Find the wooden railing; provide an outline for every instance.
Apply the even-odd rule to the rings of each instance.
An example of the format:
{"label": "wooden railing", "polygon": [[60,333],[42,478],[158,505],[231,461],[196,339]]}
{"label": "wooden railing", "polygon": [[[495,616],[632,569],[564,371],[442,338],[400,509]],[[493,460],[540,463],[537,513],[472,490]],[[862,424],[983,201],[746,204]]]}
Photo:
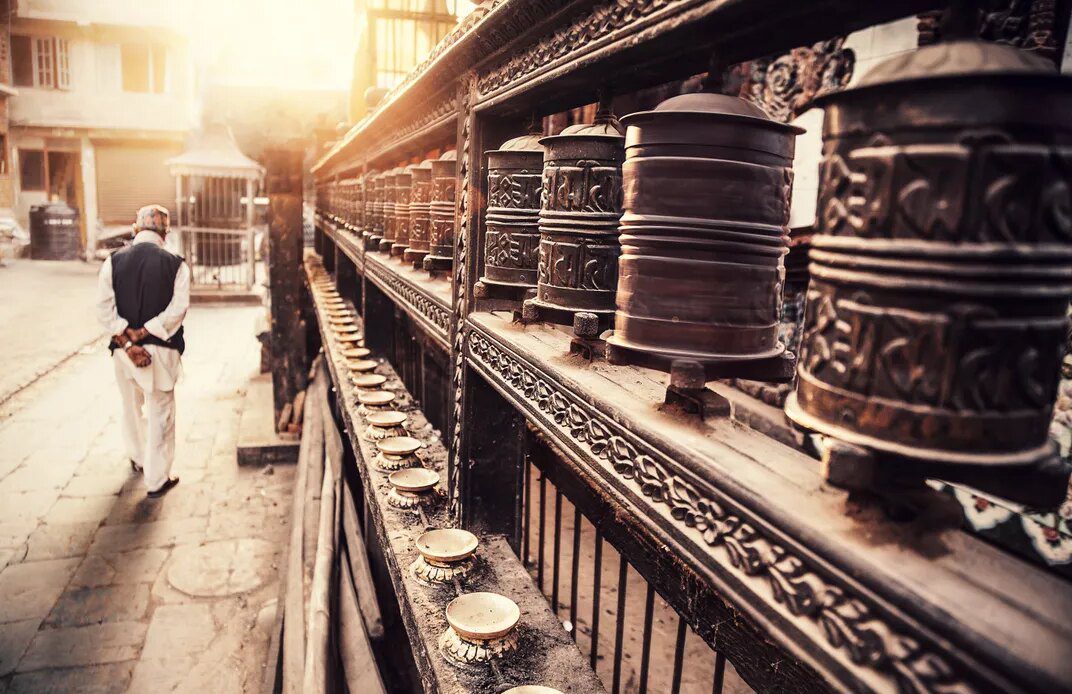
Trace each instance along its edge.
{"label": "wooden railing", "polygon": [[[828,485],[810,442],[790,427],[779,410],[723,383],[669,398],[665,375],[640,367],[609,364],[596,341],[577,341],[566,328],[520,321],[509,303],[480,295],[475,284],[483,272],[488,151],[526,131],[531,120],[592,103],[601,91],[633,104],[647,103],[641,90],[689,78],[707,68],[714,53],[722,66],[751,61],[936,7],[927,1],[782,3],[763,0],[503,0],[484,3],[407,79],[318,163],[317,253],[339,290],[362,314],[369,348],[386,359],[442,439],[450,505],[442,521],[506,539],[514,560],[524,567],[607,690],[616,691],[689,691],[691,686],[768,691],[1057,691],[1072,682],[1072,626],[1072,586],[1063,579],[926,512],[907,522],[882,494],[852,494]],[[430,274],[365,246],[366,215],[357,186],[363,175],[421,161],[451,148],[458,151],[454,270]],[[398,599],[425,688],[450,692],[457,683],[421,627],[427,617],[400,591]],[[689,669],[703,641],[702,675]],[[942,508],[935,496],[923,508]]]}

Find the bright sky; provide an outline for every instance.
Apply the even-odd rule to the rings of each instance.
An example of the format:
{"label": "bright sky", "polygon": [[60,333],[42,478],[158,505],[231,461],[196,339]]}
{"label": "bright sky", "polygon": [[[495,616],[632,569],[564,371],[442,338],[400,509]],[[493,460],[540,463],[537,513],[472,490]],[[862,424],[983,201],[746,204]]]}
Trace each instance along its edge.
{"label": "bright sky", "polygon": [[225,84],[264,85],[318,89],[349,89],[356,36],[354,13],[355,0],[192,0],[198,11],[190,13],[190,36],[195,62],[208,68],[208,76],[212,81]]}

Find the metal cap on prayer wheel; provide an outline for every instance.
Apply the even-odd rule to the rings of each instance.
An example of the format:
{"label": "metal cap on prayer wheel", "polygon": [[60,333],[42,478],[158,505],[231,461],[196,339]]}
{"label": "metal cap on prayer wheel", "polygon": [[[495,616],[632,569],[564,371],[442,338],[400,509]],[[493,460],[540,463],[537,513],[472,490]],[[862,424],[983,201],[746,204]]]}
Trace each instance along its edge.
{"label": "metal cap on prayer wheel", "polygon": [[540,239],[536,298],[524,302],[528,312],[541,320],[572,326],[575,312],[586,312],[595,315],[601,327],[608,327],[613,317],[619,247],[618,224],[622,209],[622,168],[624,140],[620,126],[608,109],[601,109],[593,124],[569,126],[560,135],[544,137],[539,141],[544,147],[542,203],[539,219]]}
{"label": "metal cap on prayer wheel", "polygon": [[455,149],[446,152],[438,159],[432,161],[432,187],[430,207],[430,252],[424,259],[424,269],[432,271],[443,271],[450,270],[453,264],[453,259],[455,224],[455,197],[456,191],[457,157]]}
{"label": "metal cap on prayer wheel", "polygon": [[817,226],[812,242],[809,285],[796,392],[785,405],[788,416],[804,427],[900,460],[958,465],[1030,465],[1051,456],[1048,433],[1068,323],[1066,312],[1072,288],[1072,216],[1068,214],[1072,172],[1072,79],[1058,76],[1046,60],[1004,45],[960,40],[921,48],[877,65],[857,87],[816,100],[826,111]]}
{"label": "metal cap on prayer wheel", "polygon": [[488,205],[485,217],[485,260],[484,275],[480,281],[487,286],[501,289],[511,298],[521,299],[520,293],[536,288],[540,234],[539,220],[544,149],[537,134],[530,134],[508,140],[500,149],[488,151]]}
{"label": "metal cap on prayer wheel", "polygon": [[377,248],[384,232],[384,214],[385,174],[381,172],[371,172],[371,199],[369,230],[366,240],[368,248]]}
{"label": "metal cap on prayer wheel", "polygon": [[[614,334],[607,342],[611,360],[670,370],[671,361],[685,359],[701,363],[711,376],[731,376],[734,366],[745,365],[754,379],[758,360],[774,360],[785,351],[778,337],[789,206],[794,139],[803,129],[771,120],[758,106],[738,97],[714,93],[693,93],[670,98],[654,110],[626,115],[626,158],[623,168],[624,209],[620,225],[622,252],[618,265],[617,309]],[[788,373],[780,360],[771,363],[771,378]]]}
{"label": "metal cap on prayer wheel", "polygon": [[396,177],[396,231],[395,240],[390,249],[391,256],[401,256],[409,245],[410,229],[410,205],[412,182],[413,177],[412,172],[416,165],[410,165],[400,171]]}
{"label": "metal cap on prayer wheel", "polygon": [[398,219],[397,214],[398,179],[403,170],[397,167],[384,174],[384,201],[383,205],[384,215],[384,226],[383,235],[380,241],[378,250],[382,252],[388,252],[396,240]]}
{"label": "metal cap on prayer wheel", "polygon": [[409,246],[404,252],[403,257],[405,262],[411,263],[416,267],[422,267],[424,257],[429,253],[430,208],[432,181],[432,160],[426,160],[420,164],[411,167],[412,178],[410,204],[410,211]]}

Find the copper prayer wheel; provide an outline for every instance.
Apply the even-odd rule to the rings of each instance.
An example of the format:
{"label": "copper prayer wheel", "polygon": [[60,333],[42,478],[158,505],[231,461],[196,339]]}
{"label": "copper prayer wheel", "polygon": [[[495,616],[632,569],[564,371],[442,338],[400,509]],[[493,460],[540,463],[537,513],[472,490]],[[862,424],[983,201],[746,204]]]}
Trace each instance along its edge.
{"label": "copper prayer wheel", "polygon": [[529,318],[570,325],[578,312],[595,314],[601,328],[609,326],[613,317],[619,253],[618,224],[622,209],[622,162],[624,158],[624,140],[618,120],[602,109],[592,124],[581,124],[568,127],[561,134],[540,139],[539,143],[545,147],[542,178],[542,202],[539,218],[540,239],[536,298],[525,301],[524,314]]}
{"label": "copper prayer wheel", "polygon": [[413,264],[415,268],[422,267],[424,258],[429,251],[430,215],[432,160],[426,160],[419,165],[411,166],[412,181],[410,199],[410,213],[409,246],[403,254],[404,261]]}
{"label": "copper prayer wheel", "polygon": [[367,238],[367,248],[376,249],[383,236],[384,230],[384,201],[385,187],[384,172],[371,172],[371,200],[369,226]]}
{"label": "copper prayer wheel", "polygon": [[485,217],[486,232],[484,274],[480,281],[484,284],[509,290],[528,290],[536,287],[540,240],[539,221],[543,159],[544,150],[538,135],[529,134],[509,140],[496,150],[488,151],[488,205]]}
{"label": "copper prayer wheel", "polygon": [[396,191],[395,212],[396,220],[395,239],[390,249],[390,255],[395,256],[401,256],[409,245],[410,225],[410,201],[412,181],[412,165],[398,171],[395,181]]}
{"label": "copper prayer wheel", "polygon": [[796,390],[785,406],[789,417],[804,427],[899,460],[970,466],[1031,465],[1052,455],[1048,435],[1068,322],[1065,314],[1072,289],[1072,226],[1068,192],[1072,187],[1072,80],[1057,75],[1048,61],[1009,46],[966,40],[928,46],[877,65],[856,87],[817,99],[826,110],[816,233],[812,240],[810,275]]}
{"label": "copper prayer wheel", "polygon": [[351,206],[349,218],[350,230],[356,234],[360,234],[363,228],[364,208],[364,181],[362,177],[355,177],[352,182],[351,195]]}
{"label": "copper prayer wheel", "polygon": [[430,252],[424,259],[424,269],[432,271],[443,271],[450,270],[453,264],[453,259],[455,224],[455,201],[457,168],[456,151],[450,150],[437,159],[432,161],[432,187],[430,207]]}
{"label": "copper prayer wheel", "polygon": [[[788,246],[789,205],[795,137],[802,129],[772,120],[756,105],[739,97],[713,93],[693,93],[670,98],[653,110],[626,115],[626,158],[623,168],[624,210],[620,225],[622,252],[618,265],[617,309],[614,334],[608,341],[608,356],[616,362],[635,363],[668,370],[675,359],[696,361],[710,371],[779,357],[785,350],[778,338],[785,256]],[[780,363],[774,370],[786,371]]]}
{"label": "copper prayer wheel", "polygon": [[384,232],[379,244],[378,250],[382,252],[389,252],[397,237],[398,215],[397,216],[398,176],[403,171],[399,168],[394,168],[384,175]]}

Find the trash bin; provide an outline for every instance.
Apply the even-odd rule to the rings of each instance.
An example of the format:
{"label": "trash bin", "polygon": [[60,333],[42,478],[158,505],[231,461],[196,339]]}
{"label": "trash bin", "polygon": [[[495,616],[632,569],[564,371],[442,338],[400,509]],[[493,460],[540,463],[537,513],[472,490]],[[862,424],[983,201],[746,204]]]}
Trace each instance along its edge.
{"label": "trash bin", "polygon": [[60,201],[32,206],[29,213],[31,258],[50,260],[75,260],[84,258],[78,210]]}

